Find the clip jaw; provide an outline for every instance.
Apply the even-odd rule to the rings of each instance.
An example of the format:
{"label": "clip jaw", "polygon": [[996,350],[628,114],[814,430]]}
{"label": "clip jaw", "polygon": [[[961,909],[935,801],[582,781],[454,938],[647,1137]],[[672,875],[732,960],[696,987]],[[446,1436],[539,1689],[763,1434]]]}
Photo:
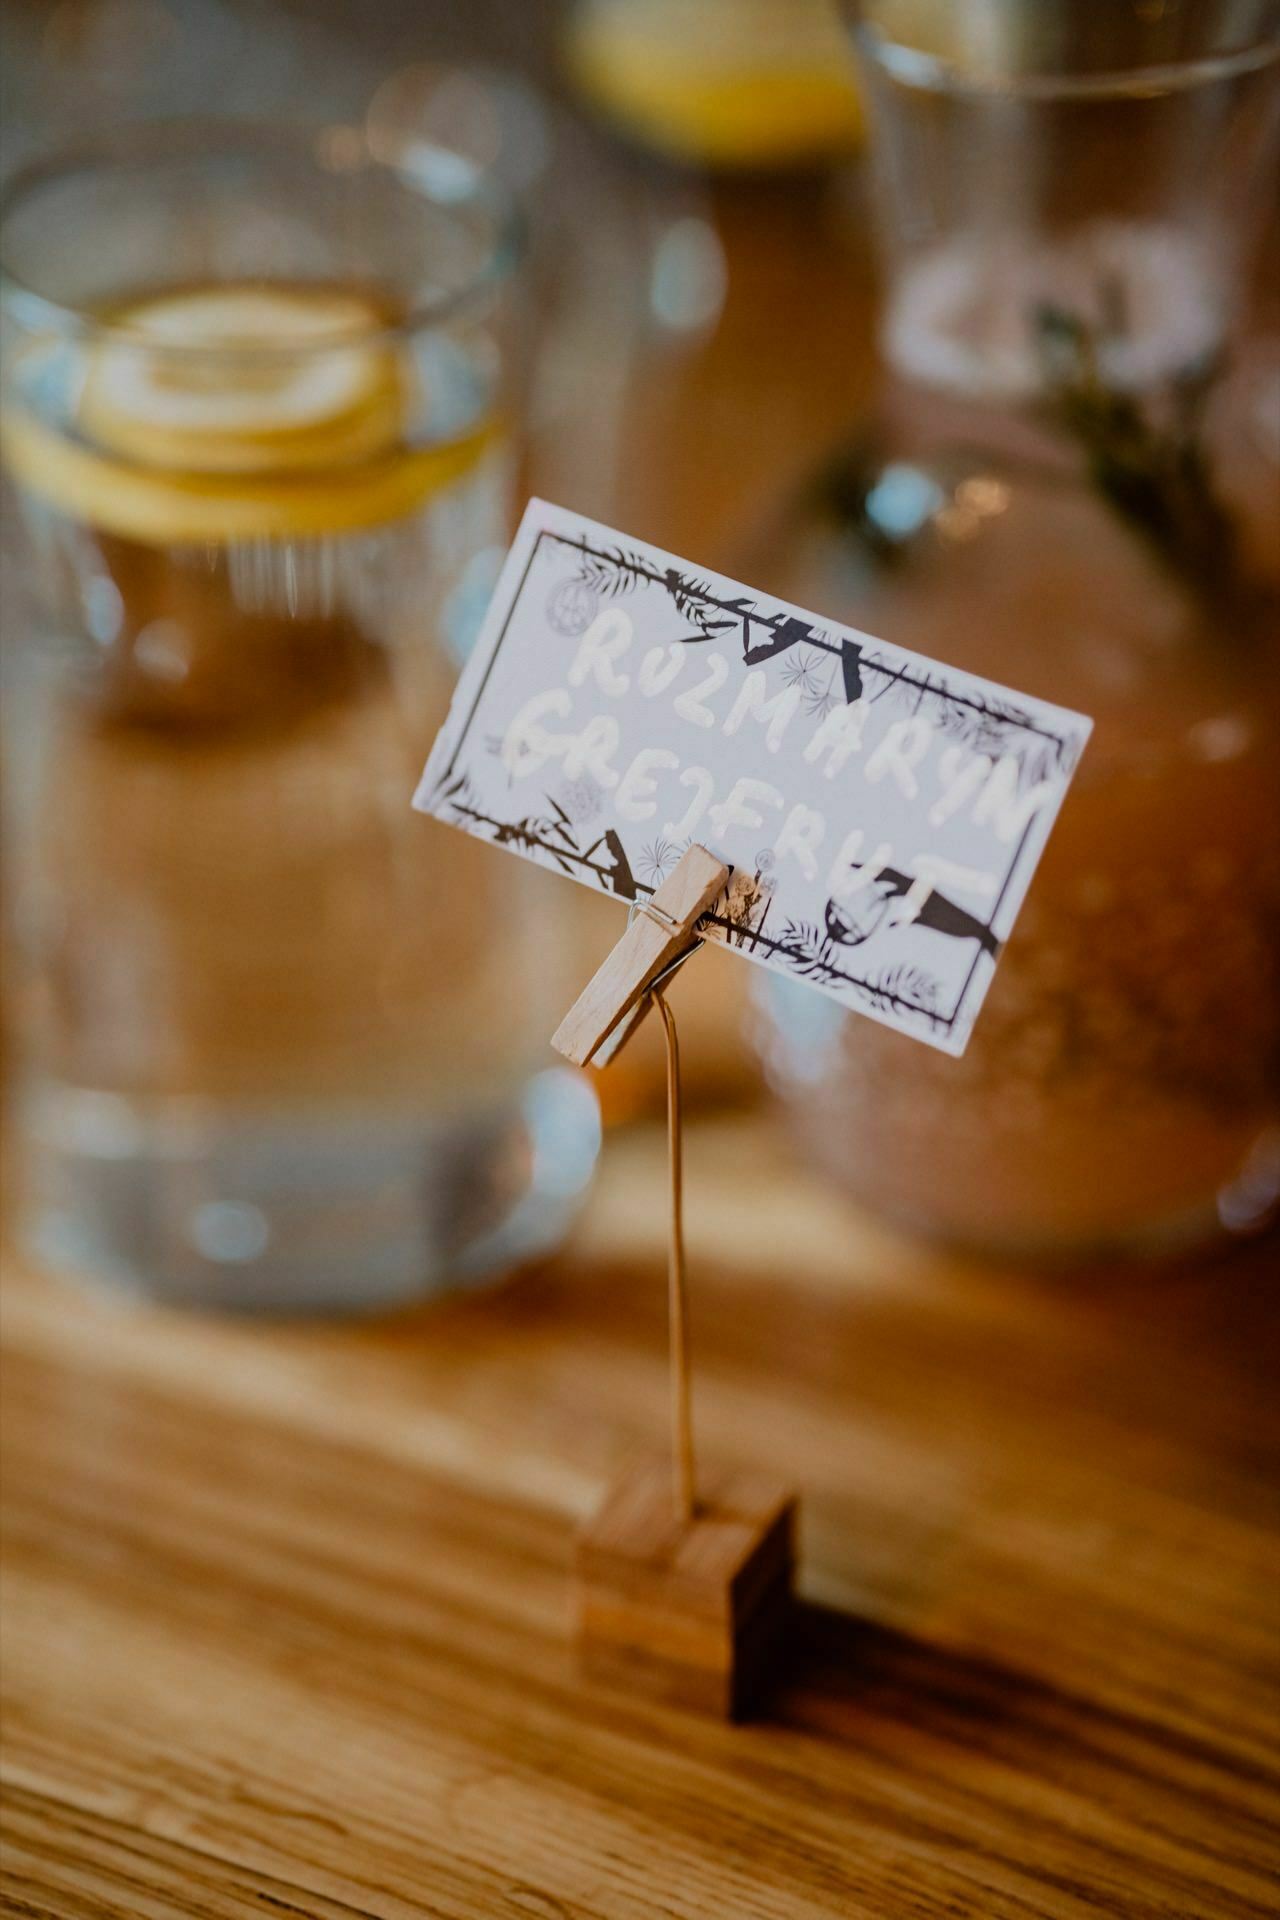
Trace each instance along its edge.
{"label": "clip jaw", "polygon": [[[654,997],[670,981],[704,944],[703,936],[695,934],[693,942],[675,957],[648,985],[643,994],[595,1050],[590,1063],[597,1068],[602,1068],[613,1061],[647,1017]],[[629,908],[627,926],[632,926],[637,913],[654,913],[653,901],[636,899]]]}
{"label": "clip jaw", "polygon": [[643,1020],[652,990],[667,980],[701,943],[695,925],[729,880],[729,868],[700,846],[692,846],[651,898],[632,903],[626,931],[566,1014],[552,1039],[552,1046],[575,1065],[603,1064],[612,1059]]}

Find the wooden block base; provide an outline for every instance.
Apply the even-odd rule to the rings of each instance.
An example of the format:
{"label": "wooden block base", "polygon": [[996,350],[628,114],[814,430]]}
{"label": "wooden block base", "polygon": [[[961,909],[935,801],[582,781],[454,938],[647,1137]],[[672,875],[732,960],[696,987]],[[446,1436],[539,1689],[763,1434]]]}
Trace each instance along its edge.
{"label": "wooden block base", "polygon": [[750,1707],[771,1667],[790,1611],[794,1550],[795,1494],[760,1475],[739,1471],[704,1473],[697,1514],[686,1523],[675,1509],[669,1460],[645,1460],[613,1486],[598,1514],[579,1533],[576,1554],[579,1649],[587,1678],[724,1717],[740,1718]]}

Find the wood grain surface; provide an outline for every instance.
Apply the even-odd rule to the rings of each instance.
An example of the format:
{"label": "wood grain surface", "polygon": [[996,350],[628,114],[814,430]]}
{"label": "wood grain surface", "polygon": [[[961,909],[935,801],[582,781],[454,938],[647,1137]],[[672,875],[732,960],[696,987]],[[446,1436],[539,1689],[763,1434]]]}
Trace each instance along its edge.
{"label": "wood grain surface", "polygon": [[[344,1325],[251,1325],[113,1305],[9,1263],[3,1315],[3,1912],[29,1920],[261,1915],[450,1920],[1020,1920],[1273,1915],[1280,1858],[1274,1244],[1215,1267],[1048,1278],[930,1258],[848,1214],[759,1122],[698,1126],[688,1145],[698,1439],[709,1452],[800,1485],[802,1625],[760,1718],[740,1730],[581,1687],[572,1658],[568,1575],[574,1531],[621,1463],[666,1434],[660,1135],[611,1141],[602,1185],[570,1253],[504,1287],[388,1319]],[[750,1231],[733,1200],[754,1194]]]}

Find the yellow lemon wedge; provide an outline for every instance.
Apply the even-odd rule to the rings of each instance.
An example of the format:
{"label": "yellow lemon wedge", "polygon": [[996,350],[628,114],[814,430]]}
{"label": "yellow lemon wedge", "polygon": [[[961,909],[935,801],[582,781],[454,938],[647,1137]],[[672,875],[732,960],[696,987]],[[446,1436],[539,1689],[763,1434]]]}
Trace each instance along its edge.
{"label": "yellow lemon wedge", "polygon": [[[318,536],[377,525],[403,516],[470,470],[497,436],[490,421],[440,443],[414,446],[405,439],[411,397],[405,349],[379,332],[386,315],[360,293],[321,287],[220,285],[163,295],[113,311],[102,334],[79,352],[73,432],[14,401],[2,420],[5,459],[19,482],[66,514],[112,533],[154,544]],[[10,389],[20,395],[26,385],[20,371]]]}
{"label": "yellow lemon wedge", "polygon": [[677,0],[593,0],[578,13],[567,44],[567,61],[580,89],[591,102],[639,140],[678,159],[730,169],[807,163],[853,149],[861,135],[861,114],[848,51],[829,0],[753,0],[746,6],[724,0],[703,0],[696,11]]}
{"label": "yellow lemon wedge", "polygon": [[143,302],[111,316],[120,331],[92,348],[78,411],[81,430],[96,445],[142,463],[173,470],[241,473],[313,465],[385,451],[400,431],[404,413],[400,361],[391,347],[359,340],[382,320],[370,301],[328,289],[209,287]]}

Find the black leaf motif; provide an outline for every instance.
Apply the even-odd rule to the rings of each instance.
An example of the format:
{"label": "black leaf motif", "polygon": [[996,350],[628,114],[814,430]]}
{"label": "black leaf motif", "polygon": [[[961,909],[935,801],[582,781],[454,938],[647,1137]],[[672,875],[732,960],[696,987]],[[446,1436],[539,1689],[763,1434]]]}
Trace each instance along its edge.
{"label": "black leaf motif", "polygon": [[585,553],[577,577],[603,598],[615,597],[648,584],[656,577],[641,555],[615,547],[598,552],[592,551]]}
{"label": "black leaf motif", "polygon": [[934,1025],[946,1024],[939,1007],[942,987],[935,977],[922,968],[908,964],[899,964],[865,980],[849,982],[865,1003],[882,1011],[896,1009],[920,1014]]}
{"label": "black leaf motif", "polygon": [[476,795],[470,775],[464,772],[441,789],[440,798],[446,801],[453,812],[467,812],[476,804]]}
{"label": "black leaf motif", "polygon": [[857,643],[844,639],[841,643],[841,666],[846,704],[852,704],[860,698],[863,690],[863,684],[861,671],[862,649]]}
{"label": "black leaf motif", "polygon": [[732,604],[715,602],[708,581],[688,578],[674,569],[667,569],[663,577],[663,583],[677,610],[699,630],[691,639],[705,638],[733,630],[739,624],[740,610],[749,604],[741,601]]}
{"label": "black leaf motif", "polygon": [[786,921],[783,933],[773,950],[785,960],[791,969],[803,977],[833,984],[846,982],[847,975],[830,960],[831,947],[822,930],[814,924],[801,921]]}
{"label": "black leaf motif", "polygon": [[823,644],[807,623],[788,615],[757,622],[771,630],[769,638],[753,646],[747,646],[744,656],[745,664],[752,666],[758,665],[801,643]]}

